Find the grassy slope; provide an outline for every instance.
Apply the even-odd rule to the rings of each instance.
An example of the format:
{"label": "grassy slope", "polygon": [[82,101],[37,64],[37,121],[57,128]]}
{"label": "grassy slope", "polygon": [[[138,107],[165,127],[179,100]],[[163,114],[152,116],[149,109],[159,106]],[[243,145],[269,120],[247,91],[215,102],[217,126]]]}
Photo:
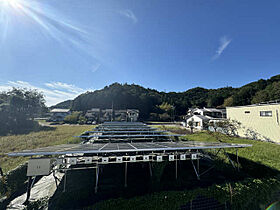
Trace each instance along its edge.
{"label": "grassy slope", "polygon": [[[218,133],[212,133],[204,132],[200,132],[188,135],[187,135],[182,138],[184,140],[188,140],[208,142],[219,142],[215,136],[219,137],[224,143],[229,143],[251,144],[253,147],[243,148],[238,150],[238,154],[239,156],[253,161],[270,167],[276,169],[280,171],[280,145],[272,143],[260,141],[251,140],[242,138],[231,137]],[[168,130],[172,132],[182,134],[184,129],[182,127],[174,126],[152,126],[164,130]],[[226,149],[230,153],[235,153],[235,150],[231,149]]]}
{"label": "grassy slope", "polygon": [[[46,131],[32,132],[28,134],[20,135],[16,135],[6,136],[0,137],[0,154],[17,151],[42,147],[55,145],[67,143],[75,143],[76,138],[72,137],[78,135],[84,131],[92,129],[94,127],[91,125],[61,125],[59,126],[53,126],[51,130]],[[16,167],[27,160],[27,158],[19,157],[14,157],[0,156],[0,165],[3,169],[4,173]]]}
{"label": "grassy slope", "polygon": [[[280,154],[280,145],[279,145],[272,143],[251,140],[231,137],[228,137],[224,135],[221,134],[219,135],[224,143],[232,143],[251,144],[252,146],[253,147],[243,148],[238,150],[238,154],[239,156],[253,161],[270,167],[276,169],[280,171],[280,160],[279,162]],[[217,142],[217,139],[211,135],[210,135],[206,132],[203,132],[194,134],[191,135],[187,135],[185,139],[198,141],[213,142]],[[232,150],[226,150],[233,153],[236,151],[231,149]]]}
{"label": "grassy slope", "polygon": [[[182,137],[182,140],[188,140],[210,142],[217,142],[216,135],[226,143],[235,143],[252,144],[252,147],[239,149],[239,156],[247,159],[270,167],[279,171],[280,173],[280,164],[279,160],[280,156],[280,146],[272,143],[251,140],[231,137],[220,134],[211,134],[206,132],[201,132],[192,134]],[[120,198],[118,199],[112,199],[101,202],[87,209],[130,209],[131,206],[136,206],[136,209],[143,209],[138,205],[144,205],[143,208],[150,209],[169,209],[168,204],[172,208],[179,208],[183,204],[190,200],[190,197],[198,190],[189,191],[161,192],[150,195],[140,196],[135,197],[128,200]],[[280,181],[272,178],[261,180],[245,181],[244,185],[239,182],[233,184],[233,190],[237,193],[234,197],[235,200],[233,209],[238,209],[243,208],[247,201],[246,200],[255,193],[255,190],[259,190],[264,192],[260,197],[264,198],[263,202],[268,201],[269,197],[268,189],[272,189],[274,187],[279,187]],[[215,194],[226,194],[230,190],[223,186],[213,185],[213,186],[199,193],[203,194],[208,192],[211,198]],[[170,129],[165,125],[165,130],[176,132],[174,126]],[[235,150],[230,149],[226,151],[235,154]],[[255,209],[259,206],[256,206],[251,209]],[[156,126],[154,127],[163,128],[160,126]],[[249,197],[245,195],[247,194],[251,195]],[[258,189],[261,187],[263,190]],[[243,196],[245,200],[242,200]],[[181,133],[180,129],[178,132]]]}

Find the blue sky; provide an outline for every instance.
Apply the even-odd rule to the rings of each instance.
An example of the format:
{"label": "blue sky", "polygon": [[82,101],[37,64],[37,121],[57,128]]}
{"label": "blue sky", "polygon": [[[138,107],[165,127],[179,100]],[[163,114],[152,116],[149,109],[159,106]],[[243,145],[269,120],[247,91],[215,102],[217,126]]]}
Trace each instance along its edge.
{"label": "blue sky", "polygon": [[0,0],[0,90],[6,90],[14,86],[19,87],[36,88],[45,94],[48,106],[72,98],[85,91],[99,89],[114,82],[126,83],[133,83],[163,91],[184,91],[198,86],[208,88],[217,88],[227,86],[239,87],[247,83],[262,78],[266,79],[279,73],[280,61],[280,1],[202,0],[63,0]]}

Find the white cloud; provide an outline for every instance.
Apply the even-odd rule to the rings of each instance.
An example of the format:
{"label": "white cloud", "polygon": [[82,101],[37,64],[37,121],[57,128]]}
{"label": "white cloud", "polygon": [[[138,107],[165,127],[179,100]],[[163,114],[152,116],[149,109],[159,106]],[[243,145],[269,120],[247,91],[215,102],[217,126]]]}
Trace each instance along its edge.
{"label": "white cloud", "polygon": [[46,101],[46,105],[49,106],[54,105],[58,103],[66,100],[73,99],[79,95],[80,94],[90,90],[80,88],[74,85],[60,82],[53,82],[45,83],[43,87],[36,86],[29,83],[30,82],[22,81],[8,81],[7,83],[1,84],[0,85],[0,91],[7,91],[13,88],[14,87],[22,88],[35,89],[44,94]]}
{"label": "white cloud", "polygon": [[220,38],[220,44],[217,51],[216,50],[216,54],[213,56],[213,60],[214,59],[220,58],[219,57],[231,42],[232,40],[228,38],[225,36],[224,36]]}
{"label": "white cloud", "polygon": [[97,64],[93,65],[92,70],[93,74],[95,72],[100,68],[101,64],[99,63],[95,63]]}
{"label": "white cloud", "polygon": [[64,83],[60,82],[52,82],[50,83],[45,83],[45,87],[46,86],[52,89],[62,89],[68,91],[68,92],[79,93],[84,90],[81,88],[79,88],[74,85]]}
{"label": "white cloud", "polygon": [[134,22],[132,23],[137,23],[138,21],[137,17],[135,15],[131,10],[127,9],[128,10],[122,10],[118,11],[119,15],[120,13],[121,15],[126,17],[132,20]]}

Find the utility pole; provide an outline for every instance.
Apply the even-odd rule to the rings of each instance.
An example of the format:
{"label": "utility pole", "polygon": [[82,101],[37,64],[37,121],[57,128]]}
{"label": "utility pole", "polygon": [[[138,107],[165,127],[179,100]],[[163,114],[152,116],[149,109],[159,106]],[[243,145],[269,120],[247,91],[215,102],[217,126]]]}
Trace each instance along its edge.
{"label": "utility pole", "polygon": [[114,109],[114,105],[112,100],[112,110],[111,117],[111,121],[113,121],[113,117],[114,113],[113,115]]}

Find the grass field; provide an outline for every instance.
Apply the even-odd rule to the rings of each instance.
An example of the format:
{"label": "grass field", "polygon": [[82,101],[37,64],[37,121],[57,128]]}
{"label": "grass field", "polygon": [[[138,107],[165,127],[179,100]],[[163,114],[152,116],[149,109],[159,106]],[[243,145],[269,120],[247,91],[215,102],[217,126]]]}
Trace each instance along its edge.
{"label": "grass field", "polygon": [[[263,209],[271,202],[275,201],[271,193],[280,190],[280,145],[272,143],[245,139],[233,137],[229,137],[225,135],[217,133],[199,132],[193,134],[188,134],[180,139],[185,140],[211,142],[217,142],[219,140],[226,143],[232,143],[251,144],[253,147],[239,149],[239,155],[242,168],[241,169],[241,173],[245,175],[245,179],[227,182],[223,184],[215,184],[207,188],[198,188],[194,190],[172,191],[157,192],[153,194],[138,196],[128,199],[122,198],[105,200],[94,205],[86,209],[131,209],[132,206],[137,207],[134,209],[180,209],[180,206],[185,204],[195,197],[194,195],[203,195],[213,197],[221,202],[225,200],[231,203],[231,209]],[[175,126],[154,126],[161,129],[182,134],[182,129]],[[219,157],[223,163],[227,161],[224,155],[220,152]],[[234,156],[236,151],[232,149],[226,150]],[[232,184],[230,188],[228,188],[228,183]],[[231,193],[231,197],[226,197]],[[234,172],[232,176],[237,175]]]}
{"label": "grass field", "polygon": [[[260,164],[267,166],[280,171],[280,145],[275,144],[273,143],[258,141],[239,138],[233,137],[229,137],[222,134],[214,134],[219,137],[223,142],[228,143],[233,143],[250,144],[253,146],[251,147],[239,149],[238,154],[239,156]],[[182,139],[185,139],[197,141],[214,142],[215,142],[219,141],[213,136],[206,132],[202,132],[189,135],[188,135]],[[229,149],[228,152],[231,153],[235,153],[235,150]]]}
{"label": "grass field", "polygon": [[[205,131],[201,132],[197,132],[191,135],[190,132],[183,128],[178,126],[152,126],[163,130],[167,130],[174,133],[183,134],[188,134],[180,139],[185,140],[199,141],[210,142],[218,142],[218,139],[225,143],[231,143],[250,144],[253,146],[251,147],[239,149],[238,156],[245,158],[252,161],[272,168],[280,171],[280,145],[278,144],[268,142],[252,140],[242,138],[234,137],[230,137],[220,133],[207,132]],[[228,149],[227,152],[235,154],[235,149]]]}
{"label": "grass field", "polygon": [[5,173],[6,172],[13,169],[19,165],[27,160],[27,158],[19,157],[8,157],[3,154],[10,152],[18,151],[26,149],[30,149],[61,144],[70,143],[74,143],[80,140],[73,137],[78,135],[85,131],[93,128],[93,125],[61,125],[57,126],[47,127],[44,130],[36,132],[32,132],[28,134],[19,135],[1,136],[0,139],[0,155],[1,153],[0,160],[0,165]]}
{"label": "grass field", "polygon": [[[226,143],[237,143],[252,144],[252,147],[239,149],[239,155],[241,164],[245,168],[241,168],[244,177],[248,177],[250,179],[242,181],[242,179],[232,183],[233,189],[236,193],[236,199],[241,200],[237,195],[245,195],[254,193],[249,186],[253,185],[265,192],[272,187],[269,184],[273,185],[274,181],[278,186],[279,182],[279,178],[275,182],[275,171],[279,171],[276,174],[280,174],[280,164],[279,160],[280,156],[280,145],[271,143],[238,138],[234,137],[229,137],[222,134],[205,132],[199,132],[191,134],[182,127],[165,125],[152,125],[155,127],[175,133],[186,134],[180,139],[195,141],[217,142],[219,140]],[[17,135],[0,137],[0,152],[4,153],[26,149],[68,143],[74,143],[78,140],[72,137],[80,134],[84,131],[92,129],[92,125],[61,125],[57,126],[53,126],[45,131],[34,132],[24,135]],[[178,205],[187,202],[189,198],[185,198],[186,193],[190,193],[192,196],[195,191],[190,190],[182,191],[156,193],[152,196],[148,194],[143,196],[138,196],[129,199],[125,198],[121,198],[116,200],[110,199],[92,206],[95,210],[96,205],[102,209],[107,209],[107,207],[114,209],[129,209],[130,204],[134,206],[142,205],[146,206],[150,203],[150,207],[158,206],[163,207],[157,202],[161,202],[161,198],[162,196],[170,198],[171,200],[166,200],[164,205],[171,205],[173,208],[173,202],[178,201],[177,197],[182,197]],[[11,158],[4,156],[6,157],[0,157],[0,163],[4,170],[6,172],[14,168],[25,161],[25,158]],[[226,182],[225,185],[214,185],[209,188],[202,189],[203,194],[213,188],[214,192],[218,191],[221,187],[222,191],[221,194],[229,193]],[[226,159],[221,152],[219,155],[223,163]],[[234,156],[235,154],[235,150],[226,150]],[[177,198],[171,199],[173,194],[175,194]],[[143,198],[145,202],[143,204]],[[249,198],[245,196],[244,198]]]}

